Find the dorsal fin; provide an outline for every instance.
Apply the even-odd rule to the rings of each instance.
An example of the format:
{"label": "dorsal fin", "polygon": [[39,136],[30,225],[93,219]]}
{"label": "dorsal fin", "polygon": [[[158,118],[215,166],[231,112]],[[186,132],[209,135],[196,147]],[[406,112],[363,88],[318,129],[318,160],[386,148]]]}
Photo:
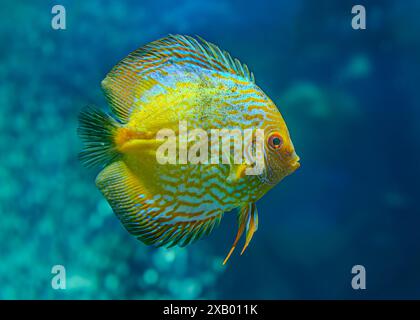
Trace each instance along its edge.
{"label": "dorsal fin", "polygon": [[169,35],[169,36],[150,43],[134,51],[116,65],[108,74],[102,82],[103,89],[113,112],[117,116],[121,122],[127,122],[129,117],[134,100],[137,86],[151,73],[160,69],[167,63],[172,63],[180,65],[192,65],[203,68],[233,74],[241,77],[250,82],[255,82],[254,75],[249,71],[247,66],[243,64],[237,59],[232,58],[228,52],[222,50],[217,46],[199,37],[196,39],[190,36],[176,35]]}

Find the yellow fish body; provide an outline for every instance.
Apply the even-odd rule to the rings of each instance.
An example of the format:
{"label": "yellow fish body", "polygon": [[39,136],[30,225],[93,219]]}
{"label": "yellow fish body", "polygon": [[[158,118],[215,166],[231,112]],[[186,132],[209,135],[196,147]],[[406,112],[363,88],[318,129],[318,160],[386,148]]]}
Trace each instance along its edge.
{"label": "yellow fish body", "polygon": [[[79,134],[85,142],[85,148],[79,156],[86,165],[102,165],[103,169],[96,179],[96,184],[128,231],[146,244],[161,246],[186,245],[209,233],[220,221],[224,212],[239,208],[238,220],[239,226],[235,241],[224,263],[228,260],[242,234],[246,232],[244,252],[258,226],[258,216],[255,202],[279,181],[300,166],[284,120],[274,104],[255,83],[254,77],[247,67],[213,44],[187,36],[172,35],[151,43],[133,52],[115,66],[103,81],[102,86],[112,111],[110,115],[93,108],[88,108],[80,114]],[[185,123],[189,130],[200,129],[210,131],[214,129],[237,129],[242,132],[247,129],[259,128],[264,130],[264,168],[259,175],[248,175],[244,173],[253,164],[243,163],[184,163],[179,155],[175,164],[161,164],[157,157],[160,148],[165,141],[157,137],[162,128],[174,132],[173,142],[181,148],[181,123]],[[184,147],[192,147],[193,141],[186,140]],[[246,148],[255,149],[254,145],[244,146],[244,153]]]}

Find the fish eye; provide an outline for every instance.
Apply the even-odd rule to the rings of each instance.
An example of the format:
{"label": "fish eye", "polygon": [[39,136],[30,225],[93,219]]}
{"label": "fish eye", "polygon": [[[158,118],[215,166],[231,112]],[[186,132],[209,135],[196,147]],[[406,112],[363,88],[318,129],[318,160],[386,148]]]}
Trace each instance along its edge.
{"label": "fish eye", "polygon": [[270,135],[268,139],[268,144],[272,149],[276,149],[280,148],[283,142],[283,140],[278,132],[277,132],[270,134]]}

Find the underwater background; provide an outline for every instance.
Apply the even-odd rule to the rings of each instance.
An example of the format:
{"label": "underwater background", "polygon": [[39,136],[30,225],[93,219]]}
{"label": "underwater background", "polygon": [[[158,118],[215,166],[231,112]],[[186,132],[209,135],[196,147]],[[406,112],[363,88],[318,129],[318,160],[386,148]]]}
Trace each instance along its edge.
{"label": "underwater background", "polygon": [[[285,1],[170,0],[112,1],[100,0],[78,1],[6,1],[0,7],[0,299],[323,299],[420,298],[420,212],[418,204],[420,173],[420,1],[348,1],[304,0]],[[99,83],[110,69],[130,52],[169,33],[197,35],[220,46],[248,65],[255,75],[257,83],[277,105],[286,121],[303,166],[259,200],[260,226],[244,256],[234,253],[226,267],[220,264],[231,245],[237,230],[236,213],[228,213],[211,235],[186,248],[158,249],[144,245],[127,233],[93,183],[98,170],[83,168],[77,158],[81,143],[76,133],[78,112],[88,103],[107,108]],[[367,30],[353,30],[351,9],[354,4],[364,4],[367,12]],[[57,3],[66,7],[66,30],[53,30],[51,9]],[[351,268],[359,263],[366,268],[366,290],[353,290]],[[64,265],[66,272],[66,290],[54,290],[51,286],[53,265]]]}

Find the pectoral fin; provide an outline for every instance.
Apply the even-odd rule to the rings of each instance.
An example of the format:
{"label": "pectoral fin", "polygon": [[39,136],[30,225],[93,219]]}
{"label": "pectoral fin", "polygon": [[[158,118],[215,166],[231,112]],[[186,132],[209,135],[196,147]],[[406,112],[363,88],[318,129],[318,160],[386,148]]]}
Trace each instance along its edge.
{"label": "pectoral fin", "polygon": [[244,246],[241,252],[241,256],[248,246],[252,238],[254,233],[258,228],[258,214],[257,209],[255,203],[247,203],[249,204],[242,206],[238,214],[238,231],[232,247],[229,252],[223,263],[224,265],[228,261],[244,231],[246,230],[246,237]]}
{"label": "pectoral fin", "polygon": [[246,170],[248,166],[245,164],[241,164],[237,165],[235,164],[231,164],[228,178],[227,178],[229,182],[233,183],[237,183],[241,178],[245,176],[245,170]]}

